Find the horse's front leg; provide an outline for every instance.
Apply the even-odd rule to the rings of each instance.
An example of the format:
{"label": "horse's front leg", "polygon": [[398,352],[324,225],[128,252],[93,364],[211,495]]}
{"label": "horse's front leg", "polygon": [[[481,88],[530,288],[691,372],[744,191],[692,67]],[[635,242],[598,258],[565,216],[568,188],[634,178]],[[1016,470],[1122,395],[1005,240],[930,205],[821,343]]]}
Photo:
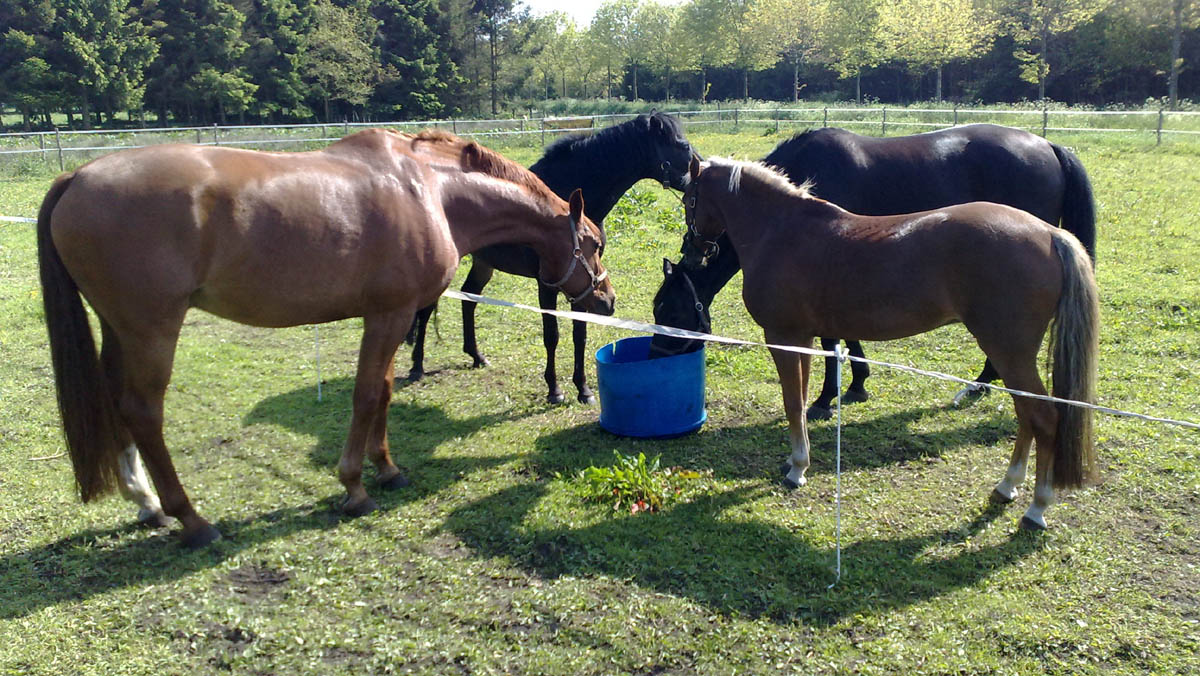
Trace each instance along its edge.
{"label": "horse's front leg", "polygon": [[[807,481],[805,473],[810,465],[810,447],[806,424],[805,405],[811,360],[809,355],[782,350],[772,349],[771,351],[780,380],[786,415],[788,419],[791,451],[788,461],[782,469],[785,476],[784,483],[793,488],[804,485]],[[768,342],[780,344],[797,344],[796,341],[774,339],[768,336]],[[798,343],[802,347],[808,347],[811,343],[811,338]]]}
{"label": "horse's front leg", "polygon": [[[377,505],[368,495],[361,481],[364,453],[373,441],[377,446],[369,450],[373,459],[381,460],[378,444],[382,440],[386,445],[386,412],[391,396],[392,372],[394,356],[402,339],[410,327],[415,313],[413,308],[364,317],[364,332],[361,344],[353,398],[353,408],[350,428],[338,467],[340,480],[348,493],[342,509],[349,516],[361,516],[375,510]],[[397,469],[391,476],[382,476],[385,482],[393,479],[399,474]],[[386,466],[394,467],[387,457]]]}
{"label": "horse's front leg", "polygon": [[596,403],[596,398],[587,383],[585,368],[586,364],[587,334],[587,322],[573,320],[574,369],[573,380],[578,392],[578,399],[580,403],[591,405]]}
{"label": "horse's front leg", "polygon": [[[547,401],[552,404],[559,404],[564,402],[565,398],[557,382],[556,361],[556,351],[559,340],[559,331],[557,318],[549,314],[543,314],[543,341],[546,352],[546,365],[544,373],[544,378],[548,390]],[[539,307],[544,310],[554,310],[557,306],[558,290],[554,287],[539,282]]]}

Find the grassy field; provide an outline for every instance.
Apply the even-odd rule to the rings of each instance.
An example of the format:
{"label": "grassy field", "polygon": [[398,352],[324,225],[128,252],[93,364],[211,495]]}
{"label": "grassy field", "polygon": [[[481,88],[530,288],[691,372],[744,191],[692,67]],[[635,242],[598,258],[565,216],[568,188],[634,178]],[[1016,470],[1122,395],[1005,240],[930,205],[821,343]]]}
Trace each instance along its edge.
{"label": "grassy field", "polygon": [[[426,359],[427,379],[397,387],[389,418],[392,452],[413,483],[395,494],[372,490],[382,510],[360,520],[341,519],[335,465],[347,430],[359,321],[320,327],[323,401],[317,402],[313,328],[253,330],[195,312],[187,320],[166,405],[168,446],[194,503],[227,537],[205,551],[184,551],[171,533],[134,527],[132,506],[118,499],[80,506],[57,424],[30,225],[0,225],[0,674],[387,673],[687,674],[700,673],[960,674],[1197,673],[1200,669],[1200,457],[1196,432],[1102,415],[1096,423],[1104,483],[1066,496],[1049,513],[1052,529],[1037,536],[1016,531],[1032,484],[1010,508],[990,508],[986,497],[1004,471],[1016,428],[1010,399],[993,395],[964,410],[948,407],[955,385],[880,369],[869,383],[873,400],[844,410],[843,578],[834,588],[835,486],[832,423],[813,426],[814,462],[807,487],[787,492],[776,479],[787,436],[775,371],[764,349],[708,348],[708,423],[695,435],[665,442],[616,438],[599,429],[595,407],[545,405],[538,317],[510,310],[479,309],[480,343],[493,365],[474,371],[461,351],[457,303],[445,302]],[[1098,273],[1103,305],[1099,398],[1111,407],[1200,422],[1200,188],[1197,147],[1082,137],[1072,144],[1091,173],[1099,203]],[[663,257],[676,258],[683,227],[677,197],[644,181],[610,215],[607,264],[619,292],[618,315],[648,321]],[[579,470],[612,462],[613,452],[661,454],[663,463],[703,472],[659,513],[630,515],[580,499]],[[872,357],[972,377],[983,358],[961,327],[949,327],[921,337],[866,347]],[[699,152],[756,159],[783,137],[759,133],[690,133]],[[0,214],[33,215],[51,176],[40,173],[0,181]],[[713,328],[728,336],[762,338],[740,304],[739,277],[717,298]],[[487,294],[535,305],[532,282],[497,274]],[[594,327],[592,349],[628,334]],[[528,165],[540,149],[514,146],[504,152]],[[560,371],[568,392],[569,359],[560,347]]]}

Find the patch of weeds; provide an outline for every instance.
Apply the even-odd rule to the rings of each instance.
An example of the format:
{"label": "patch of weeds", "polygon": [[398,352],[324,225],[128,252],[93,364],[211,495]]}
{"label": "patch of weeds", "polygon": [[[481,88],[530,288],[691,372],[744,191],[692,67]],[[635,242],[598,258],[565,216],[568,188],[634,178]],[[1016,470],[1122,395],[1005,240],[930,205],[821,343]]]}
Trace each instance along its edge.
{"label": "patch of weeds", "polygon": [[700,472],[673,467],[661,468],[659,455],[648,461],[644,453],[638,453],[636,457],[614,451],[615,464],[609,467],[590,466],[579,473],[577,486],[584,496],[598,502],[613,502],[614,511],[628,510],[632,514],[658,511],[671,499],[681,493],[684,482],[702,477]]}

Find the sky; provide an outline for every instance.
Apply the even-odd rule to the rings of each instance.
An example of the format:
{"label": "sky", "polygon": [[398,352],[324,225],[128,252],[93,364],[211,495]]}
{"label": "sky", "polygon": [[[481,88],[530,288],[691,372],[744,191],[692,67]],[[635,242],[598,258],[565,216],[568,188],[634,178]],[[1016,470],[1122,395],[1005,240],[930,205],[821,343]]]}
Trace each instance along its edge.
{"label": "sky", "polygon": [[591,18],[603,0],[525,0],[524,4],[530,7],[535,14],[544,14],[557,10],[562,11],[573,17],[577,25],[584,27],[590,24]]}

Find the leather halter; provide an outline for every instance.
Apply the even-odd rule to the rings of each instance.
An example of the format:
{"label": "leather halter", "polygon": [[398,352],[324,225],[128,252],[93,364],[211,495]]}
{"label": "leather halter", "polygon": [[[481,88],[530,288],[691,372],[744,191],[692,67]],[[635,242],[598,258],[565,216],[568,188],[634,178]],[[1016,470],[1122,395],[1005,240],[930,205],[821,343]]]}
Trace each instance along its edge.
{"label": "leather halter", "polygon": [[[558,282],[547,284],[562,291],[572,305],[576,304],[593,293],[603,282],[608,277],[608,271],[604,270],[598,277],[582,254],[577,221],[571,216],[570,223],[573,240],[573,257],[563,277]],[[573,276],[577,265],[581,265],[590,277],[590,283],[587,289],[574,297],[564,288],[564,284]]]}
{"label": "leather halter", "polygon": [[[696,331],[702,333],[711,333],[711,324],[705,313],[705,308],[691,279],[686,273],[676,273],[683,275],[686,285],[692,296],[693,306],[698,320]],[[652,342],[650,346],[650,351],[664,356],[674,356],[688,352],[696,342],[705,342],[696,338],[687,338],[679,350],[670,350]]]}
{"label": "leather halter", "polygon": [[693,190],[689,199],[686,192],[680,200],[684,202],[685,212],[685,223],[692,240],[701,244],[697,248],[701,256],[705,261],[719,254],[720,250],[719,245],[716,241],[720,234],[710,240],[704,237],[698,230],[696,224],[696,215],[697,195],[699,187],[699,181],[692,181],[692,185],[688,186]]}

